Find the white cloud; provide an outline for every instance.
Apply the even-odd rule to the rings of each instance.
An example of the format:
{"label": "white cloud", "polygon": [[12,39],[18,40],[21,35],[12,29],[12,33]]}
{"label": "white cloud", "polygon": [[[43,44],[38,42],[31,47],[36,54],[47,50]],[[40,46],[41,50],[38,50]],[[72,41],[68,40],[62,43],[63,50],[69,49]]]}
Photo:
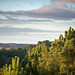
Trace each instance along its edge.
{"label": "white cloud", "polygon": [[[28,22],[26,21],[30,22],[28,21],[33,22],[37,21],[35,22],[43,21],[43,23],[46,19],[46,21],[51,21],[49,19],[63,20],[68,20],[73,18],[74,20],[75,16],[75,9],[70,9],[66,7],[68,6],[64,3],[54,3],[51,5],[44,6],[38,9],[29,11],[16,11],[12,12],[14,11],[9,12],[11,11],[4,12],[0,11],[1,16],[2,15],[4,15],[5,18],[9,20],[11,21],[12,20],[16,21],[14,20],[23,21]],[[40,18],[40,20],[37,19]],[[4,19],[4,18],[0,18],[3,19]],[[42,19],[44,18],[45,20]],[[62,8],[63,8],[63,9],[62,10]],[[65,9],[66,8],[68,9]]]}

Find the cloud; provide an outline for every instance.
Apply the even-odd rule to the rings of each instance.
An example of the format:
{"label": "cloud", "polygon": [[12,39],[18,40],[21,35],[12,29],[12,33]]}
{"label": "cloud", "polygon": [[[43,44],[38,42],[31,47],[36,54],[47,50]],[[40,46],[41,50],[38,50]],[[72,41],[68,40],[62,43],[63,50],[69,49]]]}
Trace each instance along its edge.
{"label": "cloud", "polygon": [[73,12],[70,10],[62,9],[54,7],[49,6],[45,6],[41,8],[36,10],[30,11],[29,11],[27,15],[35,17],[47,18],[52,19],[65,20],[66,20],[70,19],[75,18],[75,11],[74,13],[75,9]]}
{"label": "cloud", "polygon": [[75,0],[52,0],[55,1],[62,1],[71,2],[75,2]]}
{"label": "cloud", "polygon": [[48,19],[38,18],[32,17],[28,17],[24,15],[13,15],[15,16],[9,15],[1,15],[0,20],[0,24],[24,24],[31,23],[35,23],[39,22],[40,23],[44,22],[45,23],[50,22],[54,22],[54,20]]}
{"label": "cloud", "polygon": [[[11,15],[11,17],[7,17],[6,15],[6,17],[13,20],[17,19],[18,20],[23,20],[23,18],[19,19],[21,15],[22,16],[26,16],[31,18],[32,16],[33,19],[29,19],[29,20],[34,21],[34,19],[35,18],[45,18],[50,19],[63,20],[67,20],[74,19],[75,17],[75,9],[60,9],[63,8],[67,7],[65,4],[59,3],[55,3],[54,2],[54,6],[50,6],[48,5],[49,6],[44,6],[38,9],[29,11],[18,11],[12,12],[14,11],[8,11],[6,12],[0,11],[0,15],[1,14],[5,15],[3,14],[10,15]],[[61,4],[61,8],[58,8],[60,5]],[[41,20],[36,20],[37,22]],[[56,6],[58,7],[53,7]],[[14,18],[14,16],[15,16],[15,17]]]}
{"label": "cloud", "polygon": [[44,33],[42,32],[48,33],[46,32],[50,33],[48,32],[53,33],[59,33],[63,31],[54,31],[44,30],[38,29],[26,28],[18,28],[6,27],[0,27],[0,35],[2,36],[3,35],[7,36],[8,35],[26,35],[31,34],[35,32],[36,33]]}
{"label": "cloud", "polygon": [[62,3],[58,3],[60,2],[56,3],[52,3],[52,6],[59,8],[64,8],[62,9],[68,8],[67,5],[68,4]]}
{"label": "cloud", "polygon": [[26,28],[18,28],[6,27],[0,27],[0,35],[21,35],[23,32],[26,36],[29,32],[46,32],[43,30],[36,29]]}
{"label": "cloud", "polygon": [[64,33],[61,31],[50,31],[37,29],[25,28],[18,28],[4,27],[0,27],[0,40],[1,44],[2,42],[6,43],[4,42],[8,43],[6,42],[16,43],[14,42],[19,43],[36,43],[40,40],[41,41],[46,40],[50,40],[51,41],[55,39],[56,38],[58,38],[59,34]]}

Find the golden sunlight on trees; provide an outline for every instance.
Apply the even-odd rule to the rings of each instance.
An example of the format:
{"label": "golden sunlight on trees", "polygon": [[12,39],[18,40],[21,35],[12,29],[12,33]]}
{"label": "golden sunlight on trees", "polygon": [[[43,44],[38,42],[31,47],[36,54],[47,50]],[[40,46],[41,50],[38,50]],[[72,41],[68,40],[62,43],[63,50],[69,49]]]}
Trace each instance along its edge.
{"label": "golden sunlight on trees", "polygon": [[65,32],[64,36],[65,34],[64,38],[62,34],[61,36],[60,34],[59,39],[56,39],[51,43],[47,40],[43,42],[41,42],[39,41],[37,45],[34,47],[33,48],[33,49],[28,51],[28,53],[22,61],[20,65],[19,64],[19,59],[18,57],[12,58],[12,65],[9,65],[7,68],[7,65],[3,66],[3,67],[0,71],[1,74],[4,75],[75,75],[75,31],[74,29],[70,27],[68,31],[65,31]]}

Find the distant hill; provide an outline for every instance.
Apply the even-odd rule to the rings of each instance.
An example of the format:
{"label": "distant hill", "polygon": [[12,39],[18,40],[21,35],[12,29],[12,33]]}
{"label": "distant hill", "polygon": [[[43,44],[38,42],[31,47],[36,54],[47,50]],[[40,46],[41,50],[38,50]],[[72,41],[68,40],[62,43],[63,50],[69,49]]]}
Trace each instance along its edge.
{"label": "distant hill", "polygon": [[[51,46],[51,42],[48,40],[44,40],[46,41],[40,41],[36,44],[23,44],[9,43],[0,43],[0,68],[4,67],[3,66],[3,65],[8,64],[9,65],[10,63],[11,65],[12,57],[18,56],[20,59],[19,63],[20,61],[20,64],[22,60],[23,60],[26,55],[28,55],[28,53],[30,53],[34,48],[39,47],[47,46],[48,48],[48,50]],[[3,47],[4,47],[4,48],[3,49]]]}
{"label": "distant hill", "polygon": [[21,44],[11,43],[0,43],[0,49],[3,48],[12,48],[21,47],[19,48],[25,47],[29,49],[29,47],[32,47],[31,50],[33,47],[35,45],[35,46],[38,45],[36,46],[41,45],[45,45],[49,47],[51,46],[51,42],[53,41],[45,40],[43,41],[38,41],[38,43],[37,44]]}
{"label": "distant hill", "polygon": [[0,48],[4,47],[5,48],[12,48],[21,47],[19,48],[25,47],[30,45],[32,44],[22,44],[10,43],[0,43]]}

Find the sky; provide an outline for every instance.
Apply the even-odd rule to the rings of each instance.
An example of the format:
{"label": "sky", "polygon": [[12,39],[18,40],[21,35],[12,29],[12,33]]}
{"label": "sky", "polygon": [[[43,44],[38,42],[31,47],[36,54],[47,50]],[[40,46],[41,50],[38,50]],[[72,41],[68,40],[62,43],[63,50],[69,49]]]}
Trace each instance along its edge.
{"label": "sky", "polygon": [[22,43],[31,44],[35,44],[39,41],[47,40],[52,41],[59,38],[59,36],[61,33],[64,37],[64,31],[69,29],[69,27],[71,27],[75,29],[75,0],[0,0],[0,43]]}

